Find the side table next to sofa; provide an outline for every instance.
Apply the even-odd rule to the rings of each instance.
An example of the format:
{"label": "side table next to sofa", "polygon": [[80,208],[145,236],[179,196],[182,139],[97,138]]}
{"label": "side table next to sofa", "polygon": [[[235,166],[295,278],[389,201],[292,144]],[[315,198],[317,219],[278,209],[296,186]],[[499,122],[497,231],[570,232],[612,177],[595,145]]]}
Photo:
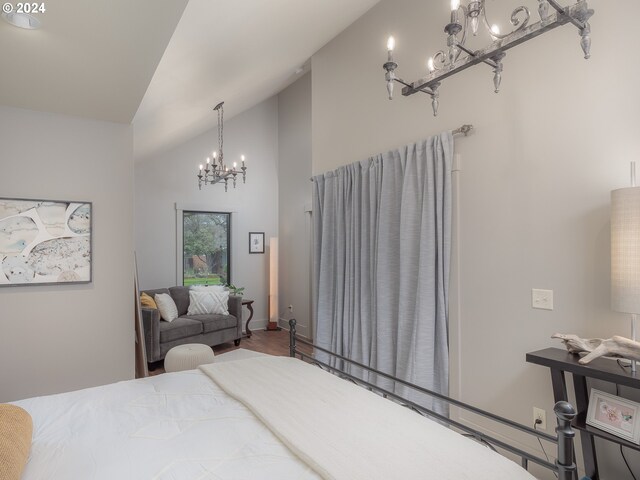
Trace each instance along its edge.
{"label": "side table next to sofa", "polygon": [[247,338],[251,338],[252,333],[250,329],[249,328],[249,324],[252,319],[253,315],[253,309],[252,305],[254,301],[255,300],[243,299],[242,304],[242,306],[246,306],[250,313],[245,326],[246,334]]}

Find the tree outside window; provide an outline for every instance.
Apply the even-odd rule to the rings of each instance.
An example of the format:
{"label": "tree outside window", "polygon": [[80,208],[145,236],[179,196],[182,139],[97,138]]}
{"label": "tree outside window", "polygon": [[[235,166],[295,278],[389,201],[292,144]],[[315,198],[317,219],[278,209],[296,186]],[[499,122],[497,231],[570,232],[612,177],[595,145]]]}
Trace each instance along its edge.
{"label": "tree outside window", "polygon": [[183,211],[183,285],[187,286],[194,285],[230,284],[230,213],[212,212],[197,212]]}

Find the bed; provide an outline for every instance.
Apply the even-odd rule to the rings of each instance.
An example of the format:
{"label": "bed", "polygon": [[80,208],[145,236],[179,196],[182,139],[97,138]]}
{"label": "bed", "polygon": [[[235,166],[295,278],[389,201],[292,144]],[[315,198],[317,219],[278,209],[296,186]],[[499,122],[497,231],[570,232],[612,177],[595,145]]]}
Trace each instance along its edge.
{"label": "bed", "polygon": [[[13,403],[28,411],[33,419],[34,430],[30,456],[22,480],[62,479],[69,480],[136,479],[179,480],[258,479],[338,479],[343,480],[412,478],[512,480],[530,480],[534,478],[524,468],[473,439],[466,438],[448,427],[417,414],[418,408],[385,399],[371,387],[363,388],[295,357],[308,356],[298,351],[294,321],[291,326],[291,357],[274,357],[237,351],[216,357],[216,362],[194,370],[129,381],[62,394],[28,399]],[[570,480],[575,470],[571,440],[572,432],[558,434],[558,463],[547,465],[558,473],[561,480]],[[475,439],[486,443],[491,437],[474,434]]]}

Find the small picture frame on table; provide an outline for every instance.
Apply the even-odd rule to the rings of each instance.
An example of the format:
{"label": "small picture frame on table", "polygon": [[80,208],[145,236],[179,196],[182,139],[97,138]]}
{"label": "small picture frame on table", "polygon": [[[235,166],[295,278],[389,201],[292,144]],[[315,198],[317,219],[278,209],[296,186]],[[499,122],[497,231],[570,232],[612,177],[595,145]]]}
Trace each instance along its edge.
{"label": "small picture frame on table", "polygon": [[249,254],[264,254],[265,250],[265,232],[249,232]]}
{"label": "small picture frame on table", "polygon": [[640,445],[640,403],[626,399],[595,389],[591,389],[586,422],[587,424],[600,429],[636,444]]}

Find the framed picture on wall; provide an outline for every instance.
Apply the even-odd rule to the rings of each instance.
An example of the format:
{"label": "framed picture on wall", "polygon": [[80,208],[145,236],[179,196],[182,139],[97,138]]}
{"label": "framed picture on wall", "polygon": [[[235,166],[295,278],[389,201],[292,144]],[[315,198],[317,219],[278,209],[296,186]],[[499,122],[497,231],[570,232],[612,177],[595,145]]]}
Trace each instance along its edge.
{"label": "framed picture on wall", "polygon": [[92,202],[0,198],[0,286],[50,285],[55,284],[88,283],[92,281]]}
{"label": "framed picture on wall", "polygon": [[591,389],[586,423],[597,428],[604,430],[612,434],[627,440],[636,444],[640,444],[640,404],[596,389]]}
{"label": "framed picture on wall", "polygon": [[264,254],[265,250],[264,248],[265,240],[265,232],[249,232],[249,254]]}

